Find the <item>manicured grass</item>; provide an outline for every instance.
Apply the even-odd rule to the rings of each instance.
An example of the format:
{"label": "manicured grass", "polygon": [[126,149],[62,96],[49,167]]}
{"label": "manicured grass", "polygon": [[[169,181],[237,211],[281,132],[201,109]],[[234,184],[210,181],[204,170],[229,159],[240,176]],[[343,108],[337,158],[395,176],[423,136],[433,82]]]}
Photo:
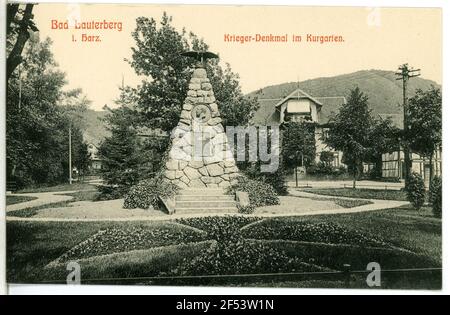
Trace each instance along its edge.
{"label": "manicured grass", "polygon": [[403,201],[407,200],[405,191],[395,190],[367,189],[366,188],[362,189],[358,188],[354,189],[350,188],[325,188],[323,189],[305,189],[304,191],[316,194],[323,195],[334,196],[355,198],[368,199],[396,200]]}
{"label": "manicured grass", "polygon": [[6,214],[9,216],[17,217],[21,217],[25,218],[32,217],[37,214],[38,211],[42,209],[52,208],[61,207],[66,207],[69,202],[70,201],[63,201],[59,202],[56,202],[33,207],[29,207],[24,209],[10,211]]}
{"label": "manicured grass", "polygon": [[6,198],[6,205],[11,205],[25,202],[37,199],[37,197],[27,196],[15,196],[7,195]]}
{"label": "manicured grass", "polygon": [[[100,230],[108,228],[153,228],[166,226],[171,223],[163,222],[52,222],[31,222],[9,221],[7,225],[7,276],[8,282],[17,283],[34,283],[54,279],[51,274],[44,274],[44,267],[49,263],[57,258],[78,244],[92,236]],[[64,275],[68,275],[64,267]]]}
{"label": "manicured grass", "polygon": [[368,200],[361,200],[357,199],[353,200],[339,199],[334,199],[335,204],[336,204],[344,208],[350,208],[357,207],[365,205],[372,204],[372,202]]}
{"label": "manicured grass", "polygon": [[441,219],[434,218],[429,207],[424,208],[419,212],[408,206],[398,208],[349,214],[325,215],[297,217],[280,218],[275,220],[286,220],[286,222],[304,222],[305,220],[310,223],[327,222],[333,222],[349,229],[362,231],[371,235],[379,236],[392,245],[410,250],[415,253],[427,256],[436,263],[441,264],[442,258],[442,223]]}
{"label": "manicured grass", "polygon": [[[208,249],[211,245],[212,241],[204,241],[187,244],[172,245],[141,250],[137,250],[100,256],[79,260],[82,269],[81,282],[85,284],[158,284],[157,280],[149,280],[145,277],[151,277],[162,276],[174,269],[186,259],[192,259]],[[65,283],[67,275],[66,265],[62,264],[42,270],[45,275],[45,281],[55,283]]]}
{"label": "manicured grass", "polygon": [[18,193],[28,193],[49,192],[65,191],[80,190],[95,190],[96,188],[95,186],[87,183],[80,182],[76,182],[71,185],[67,183],[52,186],[48,186],[30,187],[18,191]]}
{"label": "manicured grass", "polygon": [[[215,220],[210,218],[181,220],[182,223],[206,230],[209,236],[222,244],[218,249],[221,254],[232,260],[235,250],[238,254],[245,244],[249,248],[242,253],[256,256],[249,261],[258,262],[261,273],[275,272],[266,256],[281,257],[283,262],[290,260],[294,264],[303,262],[312,266],[319,266],[332,271],[340,271],[343,264],[350,264],[353,270],[364,270],[369,261],[379,262],[382,269],[439,268],[442,260],[441,237],[441,220],[432,217],[430,209],[426,208],[420,213],[408,207],[377,211],[348,214],[269,218],[251,223],[252,220],[230,218]],[[177,244],[149,249],[143,249],[82,259],[82,278],[91,279],[89,283],[139,284],[239,285],[307,287],[345,287],[341,274],[324,277],[316,274],[312,276],[286,276],[235,278],[218,278],[183,281],[161,279],[157,281],[138,278],[179,274],[179,268],[201,256],[208,260],[200,261],[207,264],[210,258],[204,255],[212,243],[207,241],[197,243]],[[23,283],[28,281],[33,283],[52,280],[64,281],[67,272],[62,264],[49,269],[44,267],[76,245],[105,229],[144,229],[150,231],[170,226],[176,238],[177,230],[183,227],[172,222],[24,222],[8,221],[7,226],[7,278],[9,282]],[[333,224],[343,228],[336,230],[337,242],[329,242],[324,238],[303,240],[300,233],[296,239],[282,238],[271,237],[267,233],[259,239],[246,239],[243,244],[239,236],[233,244],[227,244],[227,239],[251,227],[255,228],[259,225],[270,227],[304,225],[305,223],[319,228],[324,224]],[[417,271],[411,272],[382,273],[382,288],[439,288],[442,282],[439,271]],[[345,230],[382,239],[387,244],[348,244],[344,237],[340,243],[340,232]],[[352,275],[350,286],[366,288],[365,274]],[[229,253],[229,245],[237,247]],[[272,249],[262,252],[258,249]]]}

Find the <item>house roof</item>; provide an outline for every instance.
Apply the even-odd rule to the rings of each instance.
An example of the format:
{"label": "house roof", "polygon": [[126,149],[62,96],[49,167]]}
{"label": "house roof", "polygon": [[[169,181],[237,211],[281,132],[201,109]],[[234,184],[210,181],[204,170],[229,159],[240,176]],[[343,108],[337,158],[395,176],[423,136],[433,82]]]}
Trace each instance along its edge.
{"label": "house roof", "polygon": [[302,90],[301,89],[297,89],[295,90],[287,96],[277,103],[275,107],[279,107],[280,106],[288,100],[290,99],[294,99],[307,98],[314,102],[315,103],[321,106],[323,104],[315,98],[311,96]]}
{"label": "house roof", "polygon": [[346,103],[346,98],[342,96],[324,97],[313,97],[301,90],[297,89],[286,97],[282,99],[278,98],[271,99],[267,99],[261,98],[257,100],[260,106],[258,110],[254,113],[253,122],[258,124],[262,124],[266,123],[275,112],[278,105],[279,106],[289,99],[294,98],[297,98],[299,94],[301,99],[303,97],[310,99],[317,104],[321,105],[320,108],[321,115],[320,113],[319,123],[324,124],[328,122],[332,114],[338,111],[340,106]]}
{"label": "house roof", "polygon": [[259,99],[258,98],[259,108],[254,114],[252,121],[257,124],[265,124],[270,120],[276,109],[275,107],[276,105],[280,100],[279,98],[275,99]]}

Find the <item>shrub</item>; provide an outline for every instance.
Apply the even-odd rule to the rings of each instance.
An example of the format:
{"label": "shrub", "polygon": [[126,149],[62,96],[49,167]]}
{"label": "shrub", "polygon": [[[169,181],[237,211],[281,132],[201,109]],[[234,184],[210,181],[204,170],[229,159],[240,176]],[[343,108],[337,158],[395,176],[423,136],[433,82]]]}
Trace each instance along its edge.
{"label": "shrub", "polygon": [[420,174],[416,173],[412,173],[408,178],[406,187],[407,197],[408,200],[416,210],[419,210],[423,205],[425,201],[425,187],[424,182]]}
{"label": "shrub", "polygon": [[432,206],[433,214],[437,217],[441,217],[442,215],[442,180],[439,176],[434,177],[434,178],[430,187],[429,196],[429,200]]}
{"label": "shrub", "polygon": [[137,185],[133,186],[125,196],[124,207],[129,209],[138,208],[146,209],[152,206],[156,208],[158,207],[159,199],[158,197],[165,198],[171,198],[178,192],[179,188],[174,184],[166,179],[162,175],[158,175],[152,178],[140,181]]}
{"label": "shrub", "polygon": [[318,163],[314,163],[307,167],[306,171],[308,175],[323,176],[327,178],[330,177],[334,178],[335,177],[340,177],[347,174],[347,169],[343,166],[338,167],[340,168],[336,168],[323,162],[324,161],[319,161]]}
{"label": "shrub", "polygon": [[100,185],[96,187],[99,193],[95,198],[94,200],[96,201],[105,200],[111,200],[123,198],[127,192],[127,190],[123,187],[104,185]]}
{"label": "shrub", "polygon": [[273,187],[263,181],[261,181],[250,179],[244,176],[239,176],[241,177],[237,177],[237,183],[231,186],[231,190],[236,191],[244,191],[248,193],[251,206],[258,207],[270,205],[275,205],[279,204],[279,199],[277,194]]}
{"label": "shrub", "polygon": [[251,179],[265,182],[265,183],[269,184],[273,187],[277,194],[282,195],[286,195],[288,191],[287,192],[286,177],[286,173],[283,168],[281,164],[276,171],[272,173],[265,172],[261,172],[261,163],[255,163],[248,167],[244,171],[245,175]]}
{"label": "shrub", "polygon": [[238,205],[237,208],[238,208],[238,212],[242,214],[251,214],[255,211],[255,207],[253,205],[249,204],[250,205],[244,206]]}

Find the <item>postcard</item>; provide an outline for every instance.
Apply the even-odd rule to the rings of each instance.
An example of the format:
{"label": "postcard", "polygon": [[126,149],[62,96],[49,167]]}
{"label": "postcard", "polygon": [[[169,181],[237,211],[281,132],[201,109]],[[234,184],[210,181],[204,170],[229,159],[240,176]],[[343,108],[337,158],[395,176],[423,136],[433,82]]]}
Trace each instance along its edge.
{"label": "postcard", "polygon": [[[6,15],[6,282],[10,284],[113,285],[227,287],[442,290],[442,8],[212,5],[103,4],[7,2]],[[209,310],[218,305],[181,299],[177,308]],[[249,301],[236,306],[251,309],[272,309],[271,300]],[[233,303],[224,302],[224,307],[236,307]]]}

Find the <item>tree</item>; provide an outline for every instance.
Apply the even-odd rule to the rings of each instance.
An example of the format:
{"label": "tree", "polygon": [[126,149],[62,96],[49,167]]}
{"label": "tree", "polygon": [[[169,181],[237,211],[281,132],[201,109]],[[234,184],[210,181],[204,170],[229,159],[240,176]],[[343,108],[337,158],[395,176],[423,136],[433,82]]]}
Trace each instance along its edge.
{"label": "tree", "polygon": [[430,187],[433,180],[434,174],[433,161],[434,155],[437,150],[439,150],[442,144],[442,98],[440,89],[432,87],[429,90],[425,91],[418,89],[413,97],[408,100],[408,124],[406,132],[406,138],[412,150],[424,156],[428,157],[430,164]]}
{"label": "tree", "polygon": [[291,121],[283,124],[282,153],[284,164],[286,168],[292,169],[301,165],[308,166],[314,162],[316,152],[315,145],[315,124],[307,122],[293,122]]}
{"label": "tree", "polygon": [[331,167],[331,165],[334,159],[334,153],[331,151],[324,151],[320,152],[320,161],[324,163],[327,167]]}
{"label": "tree", "polygon": [[[67,179],[68,175],[68,131],[69,123],[67,113],[62,105],[66,96],[69,92],[63,92],[63,88],[66,83],[64,73],[59,70],[51,52],[51,40],[40,41],[38,35],[33,35],[27,43],[24,52],[21,75],[12,75],[7,86],[6,118],[7,160],[7,179],[16,181],[19,186],[24,186],[32,184],[48,184],[57,183]],[[77,145],[83,141],[81,132],[75,125],[73,143]]]}
{"label": "tree", "polygon": [[426,195],[424,182],[420,174],[413,172],[409,177],[409,179],[406,184],[406,188],[407,198],[408,200],[416,210],[420,210],[423,205],[425,201]]}
{"label": "tree", "polygon": [[[189,50],[207,50],[208,46],[193,33],[187,34],[186,30],[177,31],[171,24],[172,19],[164,12],[159,28],[154,18],[138,17],[136,29],[132,34],[136,44],[132,49],[132,58],[128,61],[137,74],[149,77],[136,88],[128,87],[124,89],[125,98],[134,106],[135,114],[140,117],[135,122],[151,128],[159,128],[165,131],[171,131],[178,122],[183,102],[186,96],[189,81],[194,60],[179,55]],[[224,71],[220,66],[218,60],[212,60],[207,63],[206,69],[215,93],[217,103],[225,125],[247,125],[258,105],[256,99],[249,100],[242,94],[239,84],[239,77],[231,71],[228,64]]]}
{"label": "tree", "polygon": [[6,75],[8,81],[14,71],[23,60],[22,53],[26,43],[30,37],[30,32],[36,32],[38,30],[34,23],[32,11],[34,4],[25,4],[25,10],[21,9],[20,4],[16,3],[7,4],[7,49],[9,53],[7,59],[7,64]]}
{"label": "tree", "polygon": [[131,186],[138,183],[139,179],[147,177],[148,173],[144,172],[142,167],[145,163],[144,157],[141,151],[141,143],[137,131],[129,122],[126,117],[131,113],[126,107],[110,110],[105,119],[107,122],[111,135],[103,140],[99,149],[99,155],[102,160],[102,164],[101,175],[107,187],[114,187],[116,191],[112,197],[121,197],[128,191]]}
{"label": "tree", "polygon": [[333,116],[330,120],[330,128],[328,136],[325,141],[330,147],[343,152],[343,162],[347,165],[349,170],[353,175],[353,188],[356,188],[356,179],[360,177],[363,160],[371,150],[370,130],[374,123],[368,105],[368,97],[357,87],[350,92],[347,103],[342,105],[338,113]]}
{"label": "tree", "polygon": [[401,137],[401,131],[396,127],[395,127],[390,119],[385,119],[379,118],[377,119],[373,119],[373,125],[367,127],[367,131],[369,136],[369,145],[366,156],[364,158],[364,162],[374,163],[375,165],[374,171],[373,175],[377,177],[381,177],[382,173],[382,154],[396,150],[398,150],[400,135]]}
{"label": "tree", "polygon": [[[147,76],[137,88],[126,86],[121,89],[120,98],[116,101],[120,108],[112,111],[107,122],[113,133],[110,138],[106,139],[100,150],[105,161],[103,175],[107,185],[119,185],[124,192],[131,182],[135,182],[147,174],[149,167],[153,170],[161,165],[161,156],[165,151],[168,145],[167,139],[161,138],[149,138],[136,144],[137,130],[144,128],[169,132],[177,125],[182,106],[187,95],[188,85],[195,60],[181,56],[181,53],[191,50],[207,50],[209,46],[192,33],[187,33],[185,29],[178,31],[171,25],[172,19],[165,12],[158,26],[156,19],[143,17],[137,18],[136,28],[132,34],[136,44],[132,49],[132,58],[128,61],[138,75]],[[216,101],[219,107],[224,125],[248,125],[252,116],[258,105],[256,99],[248,100],[241,92],[238,75],[232,72],[228,64],[224,70],[220,66],[218,60],[210,60],[206,65],[206,69],[215,93]],[[142,172],[142,159],[153,162],[151,167],[147,164]],[[121,176],[121,171],[127,170],[126,177]],[[117,173],[113,168],[118,166]],[[130,176],[137,176],[133,180]]]}
{"label": "tree", "polygon": [[85,175],[89,168],[91,157],[91,155],[88,150],[88,144],[85,142],[80,142],[74,149],[74,164],[75,166],[79,171],[80,176],[83,180]]}

